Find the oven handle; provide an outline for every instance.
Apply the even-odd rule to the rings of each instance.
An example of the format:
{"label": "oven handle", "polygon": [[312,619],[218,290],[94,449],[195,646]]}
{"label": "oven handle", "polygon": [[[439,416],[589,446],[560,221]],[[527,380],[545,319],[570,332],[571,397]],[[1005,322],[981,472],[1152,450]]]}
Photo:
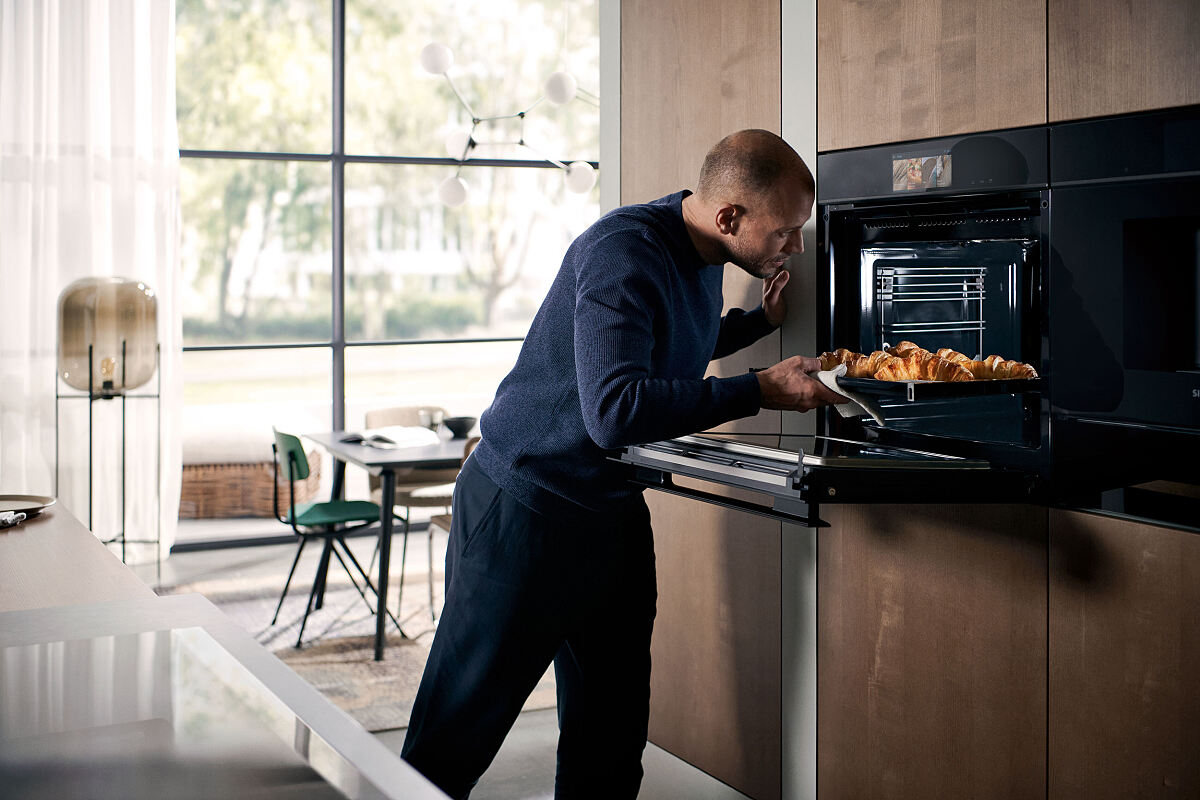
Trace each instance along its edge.
{"label": "oven handle", "polygon": [[677,495],[806,527],[818,528],[829,527],[828,523],[819,518],[818,504],[778,497],[773,497],[773,506],[769,508],[753,503],[675,484],[669,472],[636,465],[628,481],[636,485]]}

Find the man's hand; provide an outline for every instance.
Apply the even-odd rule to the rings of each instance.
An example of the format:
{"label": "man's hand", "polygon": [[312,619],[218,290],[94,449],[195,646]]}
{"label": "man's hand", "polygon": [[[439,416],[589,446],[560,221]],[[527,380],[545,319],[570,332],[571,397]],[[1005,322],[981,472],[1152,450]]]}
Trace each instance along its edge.
{"label": "man's hand", "polygon": [[786,302],[783,297],[782,290],[790,278],[790,274],[786,269],[782,269],[770,278],[764,280],[762,290],[762,306],[768,322],[774,327],[780,326],[786,317],[787,311]]}
{"label": "man's hand", "polygon": [[849,402],[848,398],[833,392],[809,374],[821,370],[821,364],[818,358],[794,356],[757,373],[761,391],[763,408],[802,411],[806,411],[823,406]]}

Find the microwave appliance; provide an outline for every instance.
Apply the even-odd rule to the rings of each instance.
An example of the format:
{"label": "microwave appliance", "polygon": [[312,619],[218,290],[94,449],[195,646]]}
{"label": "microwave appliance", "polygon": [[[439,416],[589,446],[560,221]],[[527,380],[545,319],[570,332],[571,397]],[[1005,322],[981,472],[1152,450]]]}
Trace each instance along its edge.
{"label": "microwave appliance", "polygon": [[[1200,527],[1196,486],[1200,479],[1200,301],[1200,147],[1200,107],[1188,108],[825,153],[818,156],[817,344],[821,351],[843,347],[865,353],[909,340],[932,351],[946,346],[980,359],[994,353],[1034,365],[1038,379],[943,383],[839,379],[848,388],[873,395],[883,410],[884,424],[823,410],[816,437],[780,437],[776,447],[757,447],[704,435],[627,448],[618,458],[630,464],[635,482],[805,524],[820,525],[819,504],[834,502],[909,502],[915,487],[939,486],[964,502],[1037,500]],[[676,484],[679,475],[754,489],[770,498],[766,505],[737,501]]]}

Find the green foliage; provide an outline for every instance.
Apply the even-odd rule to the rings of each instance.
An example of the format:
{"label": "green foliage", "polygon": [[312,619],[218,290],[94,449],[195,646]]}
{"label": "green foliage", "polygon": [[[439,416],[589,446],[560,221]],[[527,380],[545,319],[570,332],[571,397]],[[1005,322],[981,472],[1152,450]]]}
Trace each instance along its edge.
{"label": "green foliage", "polygon": [[[532,105],[550,71],[568,68],[590,92],[598,92],[597,0],[355,0],[346,4],[346,149],[347,153],[445,157],[443,139],[450,129],[471,124],[444,78],[422,72],[419,53],[429,41],[442,41],[455,51],[454,81],[479,115],[510,114]],[[195,343],[328,339],[329,278],[313,277],[313,270],[332,263],[332,174],[329,162],[189,158],[182,161],[181,200],[184,227],[185,341]],[[360,329],[384,327],[387,337],[413,338],[490,324],[498,300],[526,274],[530,240],[568,243],[571,233],[553,207],[562,177],[550,170],[464,170],[473,192],[469,208],[445,209],[436,199],[436,186],[450,172],[444,167],[350,164],[346,168],[346,275],[381,290],[420,272],[419,257],[436,252],[441,264],[462,263],[459,289],[446,298],[434,295],[431,277],[406,301]],[[176,0],[177,114],[181,149],[329,154],[332,147],[332,0]],[[542,153],[567,160],[598,157],[597,109],[577,101],[558,108],[542,102],[528,118],[522,135]],[[510,145],[480,148],[476,156],[537,160],[535,153]],[[512,140],[512,129],[482,125],[476,134],[479,141]],[[347,288],[347,331],[355,325],[352,292]],[[535,181],[499,173],[541,172]],[[526,197],[545,193],[536,208]]]}
{"label": "green foliage", "polygon": [[[255,315],[222,321],[184,318],[183,334],[190,343],[201,345],[252,343],[328,341],[331,337],[331,319],[328,312],[307,312],[299,314],[285,314],[267,308]],[[459,334],[480,320],[479,302],[473,297],[459,296],[414,297],[397,300],[385,313],[385,328],[379,338],[390,339],[434,338]],[[347,339],[366,339],[362,308],[347,308],[345,323]]]}

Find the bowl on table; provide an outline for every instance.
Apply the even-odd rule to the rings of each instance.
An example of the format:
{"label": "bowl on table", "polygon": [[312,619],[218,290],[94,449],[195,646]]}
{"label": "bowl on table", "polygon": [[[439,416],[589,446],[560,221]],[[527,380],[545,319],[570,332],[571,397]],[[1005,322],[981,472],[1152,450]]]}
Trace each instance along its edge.
{"label": "bowl on table", "polygon": [[469,416],[456,416],[443,419],[443,423],[452,434],[453,439],[459,439],[466,438],[477,422],[477,418]]}

